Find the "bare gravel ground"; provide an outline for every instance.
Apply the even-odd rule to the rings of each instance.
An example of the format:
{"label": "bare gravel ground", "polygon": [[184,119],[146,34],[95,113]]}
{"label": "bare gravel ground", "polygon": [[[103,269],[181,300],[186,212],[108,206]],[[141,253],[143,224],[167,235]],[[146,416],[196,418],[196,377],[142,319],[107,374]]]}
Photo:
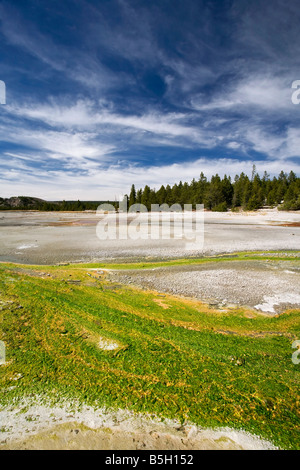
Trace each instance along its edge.
{"label": "bare gravel ground", "polygon": [[202,265],[178,266],[141,270],[110,272],[110,277],[115,281],[168,293],[195,298],[221,308],[236,306],[246,306],[269,315],[278,314],[289,308],[300,308],[300,269],[299,262],[293,261],[235,261],[211,262]]}
{"label": "bare gravel ground", "polygon": [[[241,251],[276,250],[299,250],[300,244],[300,212],[283,212],[276,209],[267,209],[254,212],[228,213],[203,212],[203,224],[198,227],[196,242],[191,246],[186,243],[189,236],[195,237],[194,226],[190,227],[190,232],[185,232],[186,238],[177,238],[161,239],[160,226],[155,215],[151,235],[141,240],[141,232],[128,233],[127,239],[99,239],[98,224],[111,219],[114,215],[100,215],[93,212],[37,212],[5,211],[0,213],[0,261],[9,261],[27,264],[54,264],[76,262],[159,260],[203,256]],[[299,271],[298,263],[287,262],[240,262],[166,268],[153,271],[134,272],[125,274],[119,273],[119,281],[180,295],[194,297],[210,303],[246,305],[268,314],[280,313],[287,308],[300,306]],[[126,219],[126,214],[120,214],[117,221],[123,229],[130,226],[135,217],[139,217],[144,235],[149,225],[146,214],[133,215]],[[181,222],[179,216],[175,214],[171,222],[172,230],[177,230]]]}
{"label": "bare gravel ground", "polygon": [[[65,262],[91,262],[130,259],[162,259],[195,256],[203,256],[220,253],[229,253],[235,251],[260,250],[297,250],[300,246],[300,212],[282,212],[274,209],[248,213],[222,213],[204,212],[204,225],[197,231],[197,243],[187,248],[186,240],[173,238],[161,240],[153,238],[159,235],[159,225],[155,224],[152,238],[141,239],[137,235],[136,239],[99,239],[97,235],[97,224],[106,216],[100,216],[94,213],[29,212],[5,211],[0,213],[0,261],[9,261],[28,264],[55,264]],[[132,219],[125,221],[125,215],[120,214],[119,222],[123,227],[130,224]],[[140,215],[142,223],[146,224],[146,216]],[[172,228],[179,226],[176,220],[172,224]],[[195,235],[191,229],[191,236]]]}

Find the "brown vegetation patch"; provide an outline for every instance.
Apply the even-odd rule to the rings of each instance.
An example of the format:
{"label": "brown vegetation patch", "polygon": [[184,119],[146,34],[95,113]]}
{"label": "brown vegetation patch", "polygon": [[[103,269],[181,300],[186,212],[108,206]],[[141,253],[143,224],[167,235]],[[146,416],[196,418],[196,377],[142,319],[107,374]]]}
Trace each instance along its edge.
{"label": "brown vegetation patch", "polygon": [[300,222],[293,222],[291,223],[286,223],[278,224],[279,226],[290,227],[300,227]]}
{"label": "brown vegetation patch", "polygon": [[152,300],[158,304],[158,305],[164,309],[172,308],[171,307],[171,305],[167,304],[160,299],[154,299]]}

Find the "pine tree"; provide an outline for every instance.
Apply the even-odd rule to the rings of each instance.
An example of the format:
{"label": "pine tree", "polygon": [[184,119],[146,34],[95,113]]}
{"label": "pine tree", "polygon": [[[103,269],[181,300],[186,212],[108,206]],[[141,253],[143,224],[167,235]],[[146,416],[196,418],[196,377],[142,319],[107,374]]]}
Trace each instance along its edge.
{"label": "pine tree", "polygon": [[166,193],[165,191],[165,200],[164,202],[169,205],[172,205],[173,204],[172,199],[172,190],[169,184],[168,184],[165,189]]}
{"label": "pine tree", "polygon": [[262,191],[261,182],[260,178],[258,174],[256,174],[251,182],[251,192],[248,200],[246,204],[246,208],[249,210],[255,210],[260,208],[263,204],[264,200]]}
{"label": "pine tree", "polygon": [[210,184],[207,191],[206,192],[204,199],[204,203],[205,207],[211,210],[214,209],[218,209],[218,207],[221,203],[225,202],[222,190],[222,185],[220,176],[217,174],[213,176],[212,176]]}
{"label": "pine tree", "polygon": [[202,171],[200,174],[199,180],[197,184],[196,195],[195,199],[194,197],[195,204],[204,204],[204,202],[205,194],[207,190],[210,183],[208,183],[207,179]]}
{"label": "pine tree", "polygon": [[232,186],[230,175],[228,178],[226,174],[225,174],[223,179],[221,183],[222,188],[222,192],[223,198],[227,208],[231,206],[232,205],[233,189],[233,184]]}
{"label": "pine tree", "polygon": [[157,192],[156,191],[156,196],[157,202],[160,206],[161,205],[166,202],[166,190],[163,184]]}
{"label": "pine tree", "polygon": [[149,212],[151,209],[151,203],[150,196],[151,190],[149,186],[147,185],[146,184],[142,193],[141,199],[141,203],[145,206]]}
{"label": "pine tree", "polygon": [[136,203],[141,204],[142,193],[142,189],[138,189],[140,190],[137,190],[136,195]]}
{"label": "pine tree", "polygon": [[185,204],[189,204],[192,202],[191,191],[189,184],[186,182],[182,185],[180,197],[178,202],[179,202],[183,209]]}
{"label": "pine tree", "polygon": [[136,203],[136,193],[135,186],[133,183],[132,185],[129,197],[129,207]]}

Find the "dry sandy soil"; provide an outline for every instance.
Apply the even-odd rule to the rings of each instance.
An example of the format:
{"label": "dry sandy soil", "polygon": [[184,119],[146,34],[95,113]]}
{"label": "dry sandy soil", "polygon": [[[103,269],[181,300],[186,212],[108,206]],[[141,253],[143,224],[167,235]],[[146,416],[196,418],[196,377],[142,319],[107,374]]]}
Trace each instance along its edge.
{"label": "dry sandy soil", "polygon": [[192,424],[181,425],[178,421],[164,420],[159,420],[155,416],[134,414],[128,411],[120,410],[116,412],[90,408],[84,408],[80,411],[64,408],[47,407],[39,405],[29,406],[25,402],[18,407],[11,410],[0,410],[0,417],[1,427],[6,429],[0,436],[0,450],[114,450],[259,450],[270,450],[277,449],[269,442],[248,433],[227,428],[222,428],[217,430],[203,429]]}

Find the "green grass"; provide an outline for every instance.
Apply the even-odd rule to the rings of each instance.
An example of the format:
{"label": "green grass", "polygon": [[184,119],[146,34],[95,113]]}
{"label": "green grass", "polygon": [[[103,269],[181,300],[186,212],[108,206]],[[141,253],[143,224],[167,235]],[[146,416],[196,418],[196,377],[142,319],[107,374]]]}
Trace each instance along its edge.
{"label": "green grass", "polygon": [[272,250],[274,251],[260,251],[242,252],[227,254],[229,253],[212,256],[208,256],[201,258],[197,258],[169,259],[162,261],[152,260],[131,262],[133,261],[118,263],[111,262],[107,263],[91,263],[79,264],[73,263],[68,266],[75,267],[95,268],[123,269],[150,269],[160,267],[173,266],[188,265],[201,264],[213,262],[232,261],[263,260],[269,259],[299,261],[300,257],[299,251],[294,250],[278,251]]}
{"label": "green grass", "polygon": [[[188,420],[205,427],[232,427],[245,430],[269,439],[282,448],[299,449],[299,388],[300,366],[292,363],[292,342],[300,337],[299,311],[294,310],[274,317],[265,316],[239,308],[221,312],[198,302],[131,288],[111,285],[104,276],[88,270],[96,265],[74,265],[55,267],[0,264],[0,338],[6,345],[6,364],[0,367],[1,406],[6,406],[28,396],[48,396],[55,404],[64,398],[78,400],[89,405],[126,408],[139,412],[149,412],[167,418],[176,418],[182,421]],[[98,345],[100,337],[118,341],[119,349],[104,352]],[[224,256],[217,259],[249,259],[246,257],[272,258],[272,254],[253,254],[242,253],[233,258]],[[183,265],[204,260],[179,260]],[[135,267],[143,268],[146,263],[134,263]],[[159,265],[169,265],[176,261],[168,261]],[[290,257],[297,259],[297,253],[290,253]],[[118,265],[125,270],[128,265]],[[70,283],[75,279],[81,283]]]}

